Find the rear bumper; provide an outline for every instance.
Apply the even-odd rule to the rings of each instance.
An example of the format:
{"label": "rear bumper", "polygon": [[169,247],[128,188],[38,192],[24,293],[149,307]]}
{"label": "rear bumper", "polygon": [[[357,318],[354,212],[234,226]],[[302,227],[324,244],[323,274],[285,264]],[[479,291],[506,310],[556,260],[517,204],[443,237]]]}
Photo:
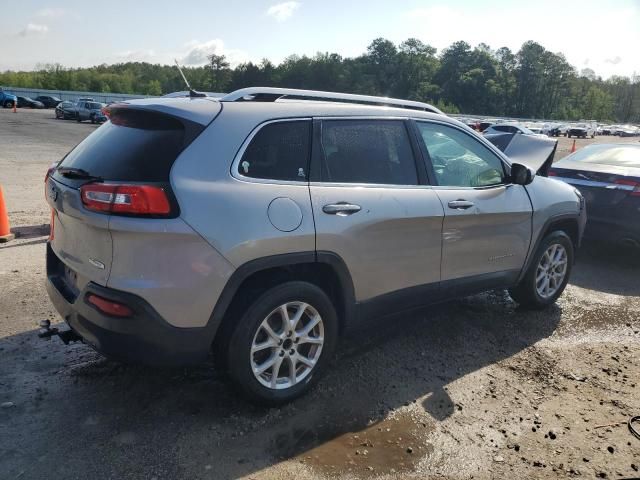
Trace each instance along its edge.
{"label": "rear bumper", "polygon": [[[178,328],[169,324],[144,300],[138,296],[89,283],[83,290],[76,294],[68,287],[56,268],[51,266],[57,259],[50,260],[55,255],[48,245],[47,252],[47,281],[46,288],[53,305],[72,330],[80,336],[85,342],[104,355],[121,361],[162,366],[179,366],[199,363],[206,359],[210,351],[212,338],[204,328]],[[124,318],[106,315],[85,300],[90,292],[113,301],[125,304],[133,310],[133,316]]]}
{"label": "rear bumper", "polygon": [[585,232],[585,238],[609,242],[613,243],[630,245],[635,242],[640,246],[640,225],[628,218],[619,218],[621,219],[612,218],[606,221],[598,219],[589,216]]}

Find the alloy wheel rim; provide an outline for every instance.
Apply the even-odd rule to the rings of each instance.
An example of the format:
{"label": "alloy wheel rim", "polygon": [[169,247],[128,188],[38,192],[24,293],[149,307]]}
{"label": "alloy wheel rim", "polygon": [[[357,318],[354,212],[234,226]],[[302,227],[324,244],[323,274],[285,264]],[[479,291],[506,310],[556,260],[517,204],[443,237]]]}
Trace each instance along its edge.
{"label": "alloy wheel rim", "polygon": [[293,301],[280,305],[264,318],[257,330],[252,342],[250,353],[250,362],[252,371],[256,379],[264,386],[270,389],[279,390],[293,387],[305,379],[313,370],[317,364],[323,349],[324,341],[324,326],[322,318],[316,309],[307,303],[300,301]]}
{"label": "alloy wheel rim", "polygon": [[552,244],[547,249],[541,258],[536,271],[536,288],[538,295],[546,299],[555,295],[562,285],[566,275],[567,270],[568,258],[565,247],[560,244]]}

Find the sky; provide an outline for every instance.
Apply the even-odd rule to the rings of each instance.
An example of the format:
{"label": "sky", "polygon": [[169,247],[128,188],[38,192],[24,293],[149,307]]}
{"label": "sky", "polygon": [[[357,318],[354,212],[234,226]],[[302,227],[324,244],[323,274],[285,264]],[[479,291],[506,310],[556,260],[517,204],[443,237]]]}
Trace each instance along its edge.
{"label": "sky", "polygon": [[553,52],[561,52],[578,71],[588,67],[604,78],[614,75],[640,75],[640,0],[593,1],[555,0],[504,1],[500,0],[321,0],[270,0],[220,1],[112,0],[106,2],[62,0],[0,0],[0,10],[3,20],[0,24],[0,70],[30,70],[42,63],[59,63],[69,68],[132,61],[172,64],[174,58],[189,66],[202,65],[210,53],[225,54],[233,66],[246,61],[259,61],[265,57],[277,64],[290,54],[313,55],[317,52],[339,53],[344,56],[356,56],[365,52],[368,44],[376,37],[383,37],[397,43],[413,36],[441,51],[456,40],[463,40],[474,46],[483,41],[495,49],[506,46],[516,52],[525,40],[534,40]]}

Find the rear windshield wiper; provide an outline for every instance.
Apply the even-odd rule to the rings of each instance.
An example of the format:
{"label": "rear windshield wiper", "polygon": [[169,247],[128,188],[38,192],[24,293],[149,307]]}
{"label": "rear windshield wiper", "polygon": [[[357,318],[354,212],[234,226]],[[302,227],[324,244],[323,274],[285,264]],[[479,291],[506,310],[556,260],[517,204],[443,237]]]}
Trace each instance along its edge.
{"label": "rear windshield wiper", "polygon": [[62,175],[68,178],[81,179],[98,181],[102,182],[104,178],[92,175],[85,170],[80,168],[66,167],[58,167],[56,171]]}

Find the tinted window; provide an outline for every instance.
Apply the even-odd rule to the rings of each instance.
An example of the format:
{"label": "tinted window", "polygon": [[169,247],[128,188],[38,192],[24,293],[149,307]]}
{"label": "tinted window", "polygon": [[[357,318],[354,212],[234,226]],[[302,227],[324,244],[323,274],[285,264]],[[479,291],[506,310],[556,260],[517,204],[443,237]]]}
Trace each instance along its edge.
{"label": "tinted window", "polygon": [[67,167],[81,168],[90,174],[109,180],[164,182],[168,181],[171,166],[184,147],[184,128],[182,123],[174,118],[151,113],[125,110],[126,111],[114,111],[111,116],[111,121],[98,128],[67,155],[60,165]]}
{"label": "tinted window", "polygon": [[511,133],[516,133],[517,131],[517,129],[515,127],[511,126],[494,126],[493,129],[497,131]]}
{"label": "tinted window", "polygon": [[492,152],[473,137],[455,128],[442,125],[423,122],[417,122],[420,133],[429,154],[439,186],[480,187],[504,183],[504,170],[501,160]]}
{"label": "tinted window", "polygon": [[310,154],[311,121],[291,121],[270,123],[261,128],[253,138],[246,150],[238,166],[239,172],[246,177],[277,180],[306,181],[308,177],[308,169]]}
{"label": "tinted window", "polygon": [[400,121],[374,120],[334,120],[322,122],[321,142],[324,161],[322,179],[328,182],[408,185],[417,185],[418,181],[414,157],[405,125]]}

